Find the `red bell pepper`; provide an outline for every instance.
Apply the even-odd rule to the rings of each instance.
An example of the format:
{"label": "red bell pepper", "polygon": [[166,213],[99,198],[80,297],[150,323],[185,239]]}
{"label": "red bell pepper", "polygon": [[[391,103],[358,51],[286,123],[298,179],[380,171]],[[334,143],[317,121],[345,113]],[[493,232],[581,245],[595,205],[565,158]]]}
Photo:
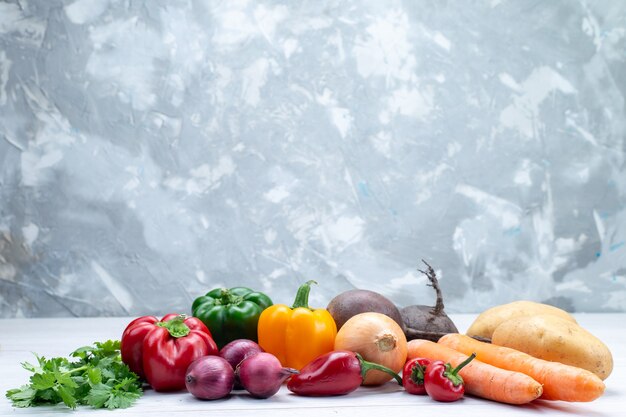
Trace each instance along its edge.
{"label": "red bell pepper", "polygon": [[451,363],[445,363],[442,361],[435,361],[426,366],[426,374],[424,380],[425,389],[430,397],[437,401],[446,402],[450,402],[455,401],[463,397],[464,393],[464,382],[462,378],[458,373],[461,369],[472,361],[477,356],[474,353],[452,370]]}
{"label": "red bell pepper", "polygon": [[328,396],[345,395],[357,389],[362,383],[368,371],[374,369],[382,371],[391,375],[401,384],[401,378],[392,370],[381,365],[365,361],[359,354],[350,351],[338,350],[318,356],[302,368],[299,374],[293,376],[288,380],[287,388],[292,392],[298,395],[309,396]]}
{"label": "red bell pepper", "polygon": [[402,379],[403,385],[407,393],[415,395],[426,395],[426,391],[424,386],[425,370],[427,366],[431,363],[431,360],[426,358],[415,358],[406,362],[402,373]]}
{"label": "red bell pepper", "polygon": [[121,340],[121,354],[123,362],[127,364],[131,370],[147,381],[157,391],[173,391],[185,389],[185,375],[187,368],[192,361],[199,357],[218,354],[218,350],[209,330],[199,319],[176,314],[168,314],[160,320],[153,316],[146,316],[135,319],[124,330]]}

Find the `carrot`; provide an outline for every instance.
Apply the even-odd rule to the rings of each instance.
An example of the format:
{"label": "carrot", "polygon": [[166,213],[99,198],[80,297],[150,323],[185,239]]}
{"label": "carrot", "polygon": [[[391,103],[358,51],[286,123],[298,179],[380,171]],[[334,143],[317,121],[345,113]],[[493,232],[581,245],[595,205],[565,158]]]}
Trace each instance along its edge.
{"label": "carrot", "polygon": [[[542,392],[542,385],[526,374],[501,369],[475,359],[458,372],[465,381],[465,391],[472,395],[500,402],[511,404],[525,404],[541,396]],[[448,362],[455,367],[468,357],[466,355],[444,345],[421,339],[413,339],[408,344],[408,358],[420,357]]]}
{"label": "carrot", "polygon": [[457,334],[449,334],[441,338],[438,343],[466,354],[476,353],[478,358],[482,361],[500,368],[523,373],[543,384],[543,392],[542,399],[576,402],[586,402],[594,400],[603,394],[605,386],[601,379],[590,371],[556,362],[552,362],[536,358],[525,353],[509,348],[481,342],[465,335]]}

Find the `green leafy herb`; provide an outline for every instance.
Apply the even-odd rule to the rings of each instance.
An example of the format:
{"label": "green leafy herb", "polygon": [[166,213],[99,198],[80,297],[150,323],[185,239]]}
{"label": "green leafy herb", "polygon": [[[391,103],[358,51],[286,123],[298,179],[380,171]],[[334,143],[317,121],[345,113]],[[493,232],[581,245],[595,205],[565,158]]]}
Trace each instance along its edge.
{"label": "green leafy herb", "polygon": [[61,357],[48,359],[35,355],[38,364],[22,363],[22,367],[32,373],[30,384],[6,391],[6,395],[17,408],[63,403],[73,410],[79,405],[89,405],[95,408],[127,408],[142,395],[141,381],[121,360],[119,341],[109,340],[105,342],[97,342],[92,346],[81,347],[70,354],[76,361]]}

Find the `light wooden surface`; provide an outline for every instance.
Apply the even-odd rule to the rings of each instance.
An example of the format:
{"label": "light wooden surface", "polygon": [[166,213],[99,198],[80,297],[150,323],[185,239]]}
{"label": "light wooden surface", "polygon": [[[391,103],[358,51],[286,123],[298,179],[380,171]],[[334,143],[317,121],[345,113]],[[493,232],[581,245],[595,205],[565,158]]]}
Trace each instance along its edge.
{"label": "light wooden surface", "polygon": [[[613,374],[606,380],[607,388],[603,397],[591,403],[573,403],[538,401],[526,406],[513,406],[495,403],[478,398],[466,397],[461,401],[447,404],[434,402],[427,397],[407,395],[396,383],[390,383],[378,388],[361,388],[348,396],[323,398],[304,398],[293,395],[283,387],[277,395],[267,400],[256,400],[239,391],[227,399],[215,401],[199,401],[187,393],[161,394],[148,390],[132,408],[112,411],[82,407],[72,412],[63,407],[40,407],[24,409],[14,409],[4,395],[6,390],[26,383],[30,374],[21,368],[20,362],[33,360],[32,351],[48,357],[67,355],[77,347],[108,339],[119,339],[130,318],[6,319],[0,320],[0,388],[2,395],[0,402],[0,416],[53,415],[58,414],[124,416],[169,416],[188,415],[227,416],[254,415],[260,417],[340,415],[345,416],[427,416],[450,415],[464,417],[513,416],[532,415],[551,416],[626,417],[626,314],[577,314],[576,317],[580,324],[605,342],[613,353],[615,364]],[[465,331],[476,315],[451,315],[461,332]]]}

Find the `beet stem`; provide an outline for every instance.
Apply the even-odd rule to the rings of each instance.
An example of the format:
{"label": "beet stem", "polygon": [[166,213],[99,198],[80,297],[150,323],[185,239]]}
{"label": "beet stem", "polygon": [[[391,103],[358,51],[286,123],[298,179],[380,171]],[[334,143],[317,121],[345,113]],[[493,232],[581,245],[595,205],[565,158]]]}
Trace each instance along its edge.
{"label": "beet stem", "polygon": [[425,271],[419,269],[417,270],[427,276],[431,283],[432,284],[427,284],[434,288],[436,292],[437,299],[436,300],[436,304],[433,310],[433,314],[438,315],[442,313],[444,309],[443,296],[434,270],[426,261],[422,259],[422,262],[427,266],[427,270]]}

